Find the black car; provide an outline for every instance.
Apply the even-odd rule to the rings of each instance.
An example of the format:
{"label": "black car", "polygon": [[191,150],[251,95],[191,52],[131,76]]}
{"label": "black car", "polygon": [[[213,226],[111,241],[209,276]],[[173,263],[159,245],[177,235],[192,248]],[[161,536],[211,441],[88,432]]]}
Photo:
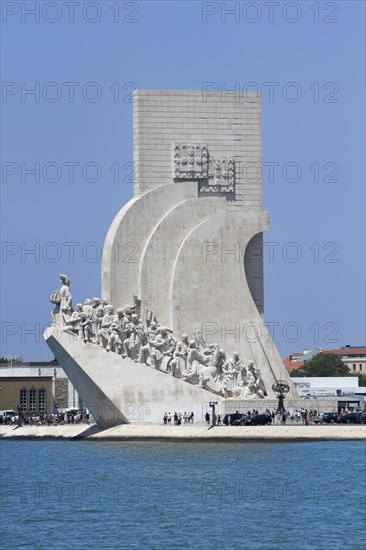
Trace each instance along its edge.
{"label": "black car", "polygon": [[250,418],[250,416],[242,414],[241,416],[240,414],[240,418],[237,419],[232,422],[232,425],[238,426],[242,426],[245,425],[246,420]]}
{"label": "black car", "polygon": [[242,421],[239,425],[244,425],[248,426],[249,425],[267,425],[272,423],[272,419],[270,415],[266,414],[258,414],[256,415],[248,416],[244,419]]}
{"label": "black car", "polygon": [[340,414],[332,412],[330,413],[323,413],[323,417],[322,422],[327,423],[334,423],[336,422],[339,415]]}
{"label": "black car", "polygon": [[226,426],[230,425],[234,425],[235,422],[241,419],[244,415],[238,412],[234,412],[236,413],[226,414],[223,419],[223,424],[227,425]]}
{"label": "black car", "polygon": [[360,423],[366,423],[366,410],[365,410],[361,412],[359,418]]}
{"label": "black car", "polygon": [[359,413],[353,412],[354,413],[349,413],[343,414],[338,417],[337,422],[342,423],[360,423],[360,417]]}

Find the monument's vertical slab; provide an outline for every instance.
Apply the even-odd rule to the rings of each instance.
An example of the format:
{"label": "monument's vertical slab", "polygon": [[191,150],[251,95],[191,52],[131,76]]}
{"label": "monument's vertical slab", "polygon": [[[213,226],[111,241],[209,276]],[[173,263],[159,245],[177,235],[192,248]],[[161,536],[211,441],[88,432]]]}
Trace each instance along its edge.
{"label": "monument's vertical slab", "polygon": [[[169,257],[172,262],[184,238],[184,230],[189,231],[204,220],[221,212],[237,212],[248,208],[259,213],[262,211],[261,146],[261,101],[256,93],[239,94],[235,92],[220,93],[183,90],[137,90],[134,94],[133,112],[134,154],[135,169],[134,198],[129,206],[123,208],[114,221],[108,234],[104,249],[102,273],[102,294],[117,307],[123,307],[135,295],[142,299],[150,309],[154,310],[162,323],[172,327],[171,306],[162,299],[162,294],[168,301],[170,289],[168,282],[170,275],[163,266],[164,276],[155,276],[151,264],[155,265],[157,273],[169,249]],[[253,237],[249,252],[245,257],[245,271],[251,295],[260,315],[264,313],[263,278],[263,240],[261,232]],[[243,243],[236,241],[216,244],[228,251],[234,248],[244,262]],[[169,230],[165,236],[166,242],[156,237],[165,230],[169,219]],[[123,248],[127,246],[133,255],[126,262]],[[193,199],[193,204],[183,206],[183,201]],[[122,247],[122,254],[115,255]]]}
{"label": "monument's vertical slab", "polygon": [[235,200],[230,205],[235,209],[242,205],[262,209],[262,181],[259,167],[262,161],[261,110],[261,98],[255,93],[239,94],[235,92],[218,93],[201,91],[178,90],[136,90],[134,94],[133,114],[134,118],[134,159],[137,173],[134,186],[134,195],[139,196],[143,193],[163,184],[173,183],[172,144],[198,144],[207,146],[210,158],[233,158],[235,163]]}

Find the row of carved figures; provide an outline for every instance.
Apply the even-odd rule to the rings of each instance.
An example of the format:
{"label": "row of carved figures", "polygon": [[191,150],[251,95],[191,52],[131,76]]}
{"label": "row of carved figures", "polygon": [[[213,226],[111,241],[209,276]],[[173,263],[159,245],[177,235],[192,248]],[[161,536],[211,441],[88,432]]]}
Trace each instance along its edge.
{"label": "row of carved figures", "polygon": [[178,342],[170,330],[158,324],[156,320],[147,321],[144,325],[137,308],[128,306],[115,310],[107,300],[98,298],[87,299],[73,310],[70,288],[70,281],[66,275],[59,275],[62,285],[60,289],[52,294],[50,299],[56,306],[53,315],[53,321],[62,326],[63,330],[76,334],[79,338],[131,359],[136,362],[144,364],[225,397],[248,398],[264,398],[266,393],[260,372],[251,360],[245,365],[236,351],[230,357],[216,344],[206,344],[201,333],[195,333],[194,338],[190,341],[187,334],[183,334]]}

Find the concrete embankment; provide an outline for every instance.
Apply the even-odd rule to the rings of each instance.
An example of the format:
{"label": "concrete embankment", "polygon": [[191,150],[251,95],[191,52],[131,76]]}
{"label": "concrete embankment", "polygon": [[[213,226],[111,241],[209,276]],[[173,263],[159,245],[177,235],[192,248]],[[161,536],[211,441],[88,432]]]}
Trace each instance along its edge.
{"label": "concrete embankment", "polygon": [[176,426],[167,426],[143,424],[131,424],[129,425],[120,425],[109,429],[101,430],[95,425],[39,426],[26,426],[22,427],[0,426],[0,437],[4,440],[33,439],[81,439],[93,441],[106,441],[110,440],[121,441],[232,441],[238,442],[253,441],[269,442],[274,441],[314,441],[337,440],[366,440],[366,425],[278,425],[265,426],[229,427],[223,426],[211,428],[203,424]]}

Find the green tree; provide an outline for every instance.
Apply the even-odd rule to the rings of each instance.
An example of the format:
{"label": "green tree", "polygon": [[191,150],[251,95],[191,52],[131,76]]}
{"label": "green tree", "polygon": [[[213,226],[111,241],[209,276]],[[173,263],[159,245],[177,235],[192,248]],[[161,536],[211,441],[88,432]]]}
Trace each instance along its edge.
{"label": "green tree", "polygon": [[8,358],[4,357],[0,357],[0,362],[1,364],[5,363],[9,363],[14,362],[12,363],[21,362],[22,360],[20,356],[10,356],[9,354]]}
{"label": "green tree", "polygon": [[350,376],[350,372],[347,366],[343,362],[341,358],[336,355],[325,353],[319,353],[310,359],[311,360],[306,361],[302,367],[295,369],[291,372],[291,377],[318,377],[341,376]]}

